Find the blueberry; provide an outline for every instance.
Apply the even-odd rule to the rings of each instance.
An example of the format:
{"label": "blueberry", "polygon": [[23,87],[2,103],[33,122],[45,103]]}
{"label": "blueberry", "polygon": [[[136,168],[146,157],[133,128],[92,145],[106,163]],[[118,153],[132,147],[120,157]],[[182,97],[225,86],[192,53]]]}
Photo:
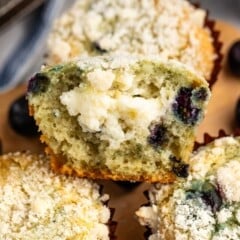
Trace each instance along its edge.
{"label": "blueberry", "polygon": [[237,127],[240,128],[240,97],[237,101],[235,112],[235,119]]}
{"label": "blueberry", "polygon": [[240,40],[239,40],[235,42],[230,48],[228,55],[228,64],[231,71],[235,74],[239,76],[240,76]]}
{"label": "blueberry", "polygon": [[10,124],[14,131],[21,135],[26,136],[33,137],[38,135],[38,129],[33,118],[29,116],[28,107],[28,103],[26,99],[25,94],[17,99],[11,104],[8,115],[8,119]]}
{"label": "blueberry", "polygon": [[187,178],[189,173],[188,172],[189,166],[190,165],[179,162],[176,162],[178,163],[173,164],[172,170],[176,175],[177,176],[183,178]]}
{"label": "blueberry", "polygon": [[172,106],[173,112],[176,117],[181,120],[184,124],[195,125],[199,119],[201,114],[201,109],[200,109],[193,104],[192,99],[192,94],[193,90],[192,88],[182,87],[181,86],[178,93]]}
{"label": "blueberry", "polygon": [[107,50],[102,48],[98,42],[93,42],[92,45],[93,50],[94,50],[99,53],[102,54],[107,53]]}
{"label": "blueberry", "polygon": [[44,74],[42,73],[37,73],[29,80],[28,87],[28,92],[31,93],[36,94],[41,92],[45,92],[47,89],[50,82],[49,78]]}
{"label": "blueberry", "polygon": [[171,162],[175,163],[179,163],[182,161],[176,157],[172,155],[171,154],[170,158],[169,158]]}
{"label": "blueberry", "polygon": [[188,177],[188,173],[189,165],[181,162],[181,159],[179,159],[176,157],[172,155],[171,154],[170,158],[169,158],[172,163],[172,171],[179,177],[184,178]]}
{"label": "blueberry", "polygon": [[156,148],[162,145],[167,139],[166,135],[167,131],[166,127],[161,124],[158,124],[150,126],[150,134],[147,139],[149,144]]}
{"label": "blueberry", "polygon": [[216,213],[220,208],[222,204],[222,198],[218,189],[212,184],[208,182],[205,182],[202,187],[201,196],[201,197],[206,204],[207,205],[209,205],[214,213]]}
{"label": "blueberry", "polygon": [[208,93],[206,89],[207,88],[201,87],[197,89],[192,92],[193,96],[193,98],[197,101],[204,101],[206,100],[208,96]]}
{"label": "blueberry", "polygon": [[192,188],[187,191],[186,194],[186,199],[188,199],[201,198],[206,205],[210,206],[213,213],[215,213],[220,210],[221,206],[222,206],[223,202],[219,189],[216,187],[211,183],[207,181],[202,183],[195,185],[194,187],[194,183],[193,182]]}

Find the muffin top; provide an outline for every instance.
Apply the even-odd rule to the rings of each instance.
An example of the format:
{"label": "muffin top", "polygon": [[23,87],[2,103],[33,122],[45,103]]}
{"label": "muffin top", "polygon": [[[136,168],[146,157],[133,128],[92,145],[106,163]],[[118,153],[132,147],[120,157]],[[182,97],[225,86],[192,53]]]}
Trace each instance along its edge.
{"label": "muffin top", "polygon": [[78,0],[71,9],[64,14],[56,21],[51,34],[48,40],[48,49],[49,47],[47,62],[50,64],[58,63],[80,55],[96,55],[112,53],[129,53],[134,54],[151,55],[155,54],[159,55],[164,59],[176,59],[192,67],[199,72],[203,76],[209,79],[213,68],[213,62],[215,56],[210,29],[205,27],[205,23],[206,11],[195,7],[185,0],[138,0],[124,1],[118,0],[114,1],[104,0]]}
{"label": "muffin top", "polygon": [[235,240],[239,239],[240,235],[240,175],[239,171],[240,167],[240,138],[226,137],[214,141],[213,143],[201,148],[192,156],[190,164],[190,174],[187,180],[178,182],[173,185],[159,185],[154,187],[150,192],[151,207],[143,207],[137,213],[142,224],[151,226],[153,233],[150,239],[175,239],[204,240],[226,240],[231,239]]}
{"label": "muffin top", "polygon": [[0,239],[7,239],[11,240],[20,239],[30,240],[37,239],[49,239],[53,240],[66,239],[72,240],[75,239],[99,239],[103,240],[108,239],[109,231],[107,225],[110,215],[109,209],[103,204],[109,197],[106,195],[100,195],[99,190],[99,186],[85,179],[79,179],[55,174],[50,171],[48,159],[44,156],[32,155],[28,153],[15,153],[0,156]]}

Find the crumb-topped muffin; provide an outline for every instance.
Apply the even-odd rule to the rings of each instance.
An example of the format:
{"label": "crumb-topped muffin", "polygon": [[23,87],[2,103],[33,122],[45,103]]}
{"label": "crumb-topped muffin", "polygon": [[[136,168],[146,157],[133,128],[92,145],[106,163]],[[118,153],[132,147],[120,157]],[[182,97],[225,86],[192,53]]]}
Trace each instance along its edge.
{"label": "crumb-topped muffin", "polygon": [[161,182],[173,181],[175,174],[183,177],[187,175],[187,161],[193,146],[195,128],[204,116],[205,110],[210,94],[206,81],[177,62],[163,62],[156,58],[142,58],[126,56],[105,56],[101,57],[84,57],[75,62],[66,63],[58,66],[45,68],[30,80],[28,97],[31,111],[42,133],[42,140],[49,146],[48,151],[52,156],[52,164],[53,168],[62,172],[95,178],[122,180]]}
{"label": "crumb-topped muffin", "polygon": [[47,64],[53,64],[60,63],[74,57],[81,55],[99,55],[112,53],[119,54],[129,53],[134,54],[149,55],[156,54],[165,59],[175,59],[192,67],[208,80],[210,79],[214,66],[214,59],[217,58],[214,47],[214,40],[210,29],[205,25],[206,11],[195,7],[185,0],[135,0],[127,1],[117,0],[113,1],[105,0],[77,0],[73,6],[55,22],[55,24],[48,40],[48,53]]}
{"label": "crumb-topped muffin", "polygon": [[150,190],[149,194],[151,206],[146,206],[137,211],[138,216],[141,224],[149,226],[153,234],[148,238],[152,240],[158,240],[162,239],[169,240],[240,240],[240,150],[240,137],[235,138],[231,137],[225,137],[216,140],[208,145],[199,149],[192,157],[190,161],[189,176],[186,181],[180,181],[172,185],[156,185]]}
{"label": "crumb-topped muffin", "polygon": [[49,161],[45,156],[35,155],[28,153],[11,153],[0,156],[0,239],[14,240],[18,239],[31,240],[39,239],[50,240],[61,240],[65,239],[72,240],[88,240],[92,239],[101,240],[110,240],[108,224],[110,217],[110,211],[105,203],[108,199],[108,194],[101,195],[97,184],[85,179],[81,179],[57,175],[50,170]]}

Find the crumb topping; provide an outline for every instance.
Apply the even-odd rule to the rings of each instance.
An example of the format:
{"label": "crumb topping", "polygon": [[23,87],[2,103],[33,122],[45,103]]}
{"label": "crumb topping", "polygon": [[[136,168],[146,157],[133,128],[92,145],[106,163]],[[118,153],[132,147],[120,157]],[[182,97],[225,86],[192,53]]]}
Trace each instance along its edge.
{"label": "crumb topping", "polygon": [[203,240],[210,239],[211,234],[214,229],[214,226],[215,222],[213,214],[210,209],[206,208],[200,201],[198,206],[195,199],[191,199],[187,201],[186,202],[184,198],[182,202],[178,202],[176,206],[174,216],[175,214],[175,219],[174,219],[176,231],[175,229],[175,239],[182,239]]}
{"label": "crumb topping", "polygon": [[211,169],[214,169],[224,163],[226,158],[228,154],[232,155],[235,148],[236,151],[236,148],[240,147],[240,144],[238,140],[237,140],[233,137],[225,137],[216,140],[213,142],[210,148],[206,148],[204,147],[200,148],[197,152],[192,155],[191,160],[192,164],[191,165],[191,173],[192,177],[197,178],[201,178],[205,176]]}
{"label": "crumb topping", "polygon": [[9,240],[22,239],[30,240],[35,239],[87,239],[97,239],[102,240],[109,239],[108,234],[109,233],[107,225],[110,215],[109,209],[103,204],[107,196],[99,194],[99,186],[87,180],[70,177],[58,176],[51,172],[49,168],[48,162],[45,157],[26,154],[17,153],[5,155],[0,157],[0,232],[0,238]]}
{"label": "crumb topping", "polygon": [[158,216],[157,215],[156,206],[154,207],[155,206],[150,207],[144,206],[145,207],[141,207],[136,213],[139,219],[140,224],[143,225],[148,225],[153,229],[156,231],[157,231],[158,222],[157,221]]}

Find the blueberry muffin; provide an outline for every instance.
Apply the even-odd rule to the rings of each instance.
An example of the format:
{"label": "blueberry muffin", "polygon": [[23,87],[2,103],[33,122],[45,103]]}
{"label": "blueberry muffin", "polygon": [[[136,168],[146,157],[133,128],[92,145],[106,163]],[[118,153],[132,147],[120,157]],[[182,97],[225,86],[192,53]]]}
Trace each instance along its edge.
{"label": "blueberry muffin", "polygon": [[110,217],[110,211],[105,203],[108,199],[108,195],[101,195],[99,192],[99,186],[89,180],[57,175],[50,170],[49,161],[45,156],[34,155],[29,153],[11,153],[0,156],[0,239],[13,240],[19,239],[30,240],[38,239],[51,240],[88,240],[92,239],[101,240],[105,240],[109,239],[109,231],[108,224]]}
{"label": "blueberry muffin", "polygon": [[157,185],[152,188],[149,193],[150,201],[151,205],[140,208],[137,212],[141,225],[146,225],[151,228],[152,234],[148,239],[155,240],[165,239],[170,240],[240,240],[240,171],[240,137],[225,137],[216,140],[195,152],[191,158],[189,170],[189,177],[185,180],[179,181],[172,185]]}
{"label": "blueberry muffin", "polygon": [[185,0],[135,0],[127,1],[117,0],[113,1],[105,0],[77,0],[70,10],[57,19],[48,40],[48,53],[47,64],[53,64],[60,63],[76,56],[83,55],[123,54],[127,53],[146,55],[158,54],[165,59],[175,59],[192,67],[208,80],[211,78],[211,74],[214,68],[214,60],[218,57],[216,52],[214,43],[216,35],[214,35],[211,28],[205,24],[206,16],[206,11],[195,7]]}
{"label": "blueberry muffin", "polygon": [[43,69],[30,80],[28,96],[31,111],[42,133],[42,139],[48,146],[48,152],[52,157],[52,165],[54,169],[65,173],[94,178],[100,178],[118,180],[144,181],[155,182],[168,182],[174,180],[175,175],[185,177],[187,173],[187,161],[192,150],[194,139],[194,134],[196,127],[202,120],[210,94],[206,81],[177,62],[163,62],[157,58],[145,58],[125,56],[105,56],[101,57],[82,57],[77,61]]}

